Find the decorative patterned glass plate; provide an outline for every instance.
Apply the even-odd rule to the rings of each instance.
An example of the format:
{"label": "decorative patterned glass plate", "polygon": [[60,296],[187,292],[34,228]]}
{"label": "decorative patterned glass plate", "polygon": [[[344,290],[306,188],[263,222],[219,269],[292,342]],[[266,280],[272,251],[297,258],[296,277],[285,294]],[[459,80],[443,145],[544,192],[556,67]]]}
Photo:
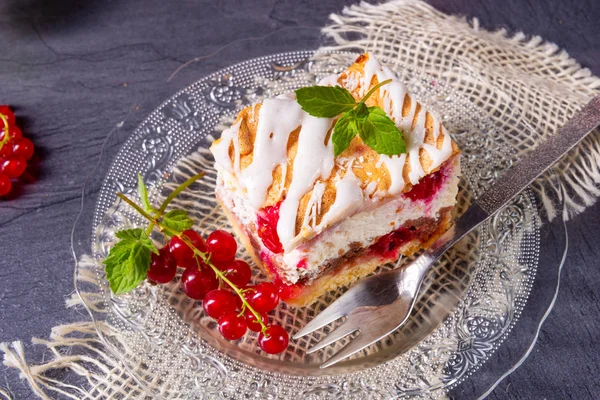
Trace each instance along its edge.
{"label": "decorative patterned glass plate", "polygon": [[[351,63],[357,54],[301,51],[253,59],[221,70],[189,86],[161,105],[134,131],[112,161],[101,160],[97,174],[104,177],[98,197],[85,196],[82,214],[75,225],[73,249],[77,257],[76,286],[109,350],[122,360],[139,384],[147,388],[157,398],[328,398],[435,398],[444,396],[477,397],[490,388],[501,376],[519,363],[534,340],[555,292],[564,242],[562,226],[543,225],[532,190],[527,190],[498,215],[449,251],[426,278],[417,306],[406,326],[345,362],[324,370],[318,366],[346,343],[342,341],[319,353],[306,355],[305,350],[319,339],[319,334],[291,343],[286,353],[272,356],[261,352],[256,344],[256,334],[251,332],[237,342],[228,342],[217,333],[215,321],[204,315],[201,305],[182,294],[177,279],[163,287],[144,284],[129,295],[113,296],[109,290],[100,261],[106,255],[114,239],[113,231],[143,222],[124,203],[115,203],[117,191],[136,197],[136,172],[141,172],[156,202],[186,178],[203,169],[208,175],[175,200],[176,205],[190,211],[202,232],[228,225],[214,198],[215,173],[208,147],[223,125],[231,121],[239,109],[256,101],[311,84]],[[514,161],[514,151],[505,127],[497,127],[487,119],[485,105],[475,104],[448,85],[411,70],[397,71],[419,101],[436,110],[462,149],[464,177],[458,201],[459,213]],[[305,309],[290,309],[283,304],[271,315],[292,334],[341,294],[343,290],[322,297],[315,305]],[[518,121],[518,108],[507,111],[507,119]],[[386,265],[380,269],[398,268],[407,260],[401,260],[395,265]],[[249,258],[241,246],[237,257]],[[255,270],[253,279],[265,279]],[[475,379],[466,379],[479,369]],[[541,259],[545,266],[538,271]]]}

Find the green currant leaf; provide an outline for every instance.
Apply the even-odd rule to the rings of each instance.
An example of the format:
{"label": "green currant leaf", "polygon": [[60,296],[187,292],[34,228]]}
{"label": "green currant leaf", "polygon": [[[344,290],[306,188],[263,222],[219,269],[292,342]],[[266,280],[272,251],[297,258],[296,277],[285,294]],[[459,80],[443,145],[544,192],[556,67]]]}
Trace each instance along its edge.
{"label": "green currant leaf", "polygon": [[331,87],[323,86],[312,86],[299,89],[295,91],[298,102],[304,111],[313,116],[324,118],[333,118],[344,112],[352,110],[356,105],[356,101],[350,92],[343,88],[336,86]]}
{"label": "green currant leaf", "polygon": [[334,151],[336,157],[343,152],[350,144],[352,140],[356,135],[358,131],[358,125],[355,117],[348,113],[341,116],[336,123],[333,130],[332,139],[334,146]]}
{"label": "green currant leaf", "polygon": [[378,107],[368,107],[368,116],[361,124],[359,133],[361,138],[367,145],[380,154],[389,155],[397,155],[402,153],[406,153],[406,147],[402,133],[382,109]]}
{"label": "green currant leaf", "polygon": [[187,212],[183,210],[171,210],[164,215],[163,219],[162,224],[168,227],[181,233],[187,229],[191,228],[193,225],[193,220],[189,217]]}

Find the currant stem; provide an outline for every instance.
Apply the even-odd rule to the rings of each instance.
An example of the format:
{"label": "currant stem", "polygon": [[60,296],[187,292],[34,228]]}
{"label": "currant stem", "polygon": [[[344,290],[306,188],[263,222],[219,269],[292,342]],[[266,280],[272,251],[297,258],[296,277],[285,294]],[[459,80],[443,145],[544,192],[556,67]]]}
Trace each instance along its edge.
{"label": "currant stem", "polygon": [[212,268],[215,273],[220,279],[228,284],[236,293],[242,301],[242,309],[247,309],[255,316],[256,320],[260,323],[263,334],[267,327],[262,320],[262,316],[258,312],[254,310],[250,304],[243,295],[243,289],[238,288],[237,286],[226,277],[226,274],[219,270],[210,260],[210,255],[207,256],[207,254],[200,251],[194,246],[192,242],[185,237],[179,236],[193,251],[195,256],[199,256],[204,262]]}
{"label": "currant stem", "polygon": [[369,97],[377,90],[382,86],[392,82],[392,79],[387,79],[389,80],[383,80],[385,81],[379,83],[367,92],[367,93],[361,100],[357,105],[358,107],[358,104],[364,104]]}
{"label": "currant stem", "polygon": [[122,193],[117,193],[117,197],[121,199],[131,206],[132,207],[144,217],[150,221],[151,223],[155,223],[157,222],[154,217],[149,214],[134,202]]}
{"label": "currant stem", "polygon": [[193,243],[186,236],[180,236],[180,232],[177,231],[162,224],[155,218],[149,214],[138,205],[122,193],[117,193],[117,196],[131,206],[154,225],[160,228],[160,230],[172,236],[179,236],[185,244],[192,249],[194,253],[194,257],[198,256],[209,266],[211,267],[217,276],[231,287],[242,300],[242,308],[245,308],[253,314],[261,326],[261,331],[264,333],[267,327],[262,320],[262,316],[256,311],[252,307],[243,295],[243,289],[238,288],[235,284],[228,279],[225,274],[216,267],[210,260],[210,253],[205,253],[197,249]]}
{"label": "currant stem", "polygon": [[[155,221],[161,218],[170,202],[180,193],[187,188],[196,181],[205,175],[204,171],[197,174],[189,178],[181,184],[172,192],[167,197],[163,202],[160,207],[154,215]],[[154,228],[155,222],[152,220],[146,230],[146,234],[149,235],[153,228]]]}

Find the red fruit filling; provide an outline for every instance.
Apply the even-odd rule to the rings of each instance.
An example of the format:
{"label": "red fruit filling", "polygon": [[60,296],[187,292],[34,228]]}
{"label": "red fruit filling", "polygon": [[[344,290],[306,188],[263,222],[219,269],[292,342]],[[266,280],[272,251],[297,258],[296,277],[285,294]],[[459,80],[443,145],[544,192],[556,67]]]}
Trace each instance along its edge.
{"label": "red fruit filling", "polygon": [[416,230],[412,230],[409,228],[403,227],[379,238],[377,242],[370,246],[370,250],[380,255],[385,258],[392,258],[396,257],[398,248],[405,243],[413,239],[416,235]]}
{"label": "red fruit filling", "polygon": [[422,178],[420,182],[412,187],[410,191],[404,194],[407,197],[414,201],[430,198],[439,190],[444,180],[445,176],[443,172],[444,167],[439,169],[439,170]]}
{"label": "red fruit filling", "polygon": [[307,260],[305,258],[298,262],[298,263],[296,267],[298,269],[306,269],[308,266]]}
{"label": "red fruit filling", "polygon": [[283,247],[277,233],[277,225],[279,218],[279,210],[281,202],[275,205],[266,207],[263,208],[257,218],[257,232],[264,245],[271,251],[278,254],[283,252]]}

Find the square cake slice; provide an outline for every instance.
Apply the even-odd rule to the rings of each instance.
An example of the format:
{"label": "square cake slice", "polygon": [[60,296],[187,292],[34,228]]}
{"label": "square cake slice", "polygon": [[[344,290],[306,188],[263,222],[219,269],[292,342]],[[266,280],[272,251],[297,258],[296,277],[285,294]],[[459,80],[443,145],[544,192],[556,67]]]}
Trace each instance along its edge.
{"label": "square cake slice", "polygon": [[364,143],[357,134],[342,153],[335,157],[331,135],[337,118],[317,118],[303,111],[293,93],[266,100],[242,110],[235,121],[211,147],[218,172],[216,196],[236,232],[259,266],[279,285],[281,298],[289,304],[300,307],[311,304],[324,293],[349,284],[373,271],[379,266],[427,247],[450,226],[452,209],[455,205],[460,171],[460,151],[437,117],[414,99],[392,71],[368,54],[363,54],[342,74],[325,78],[320,84],[324,86],[338,85],[348,90],[358,101],[377,84],[389,79],[393,81],[376,90],[365,105],[381,107],[402,132],[407,153],[392,156],[380,155]]}

